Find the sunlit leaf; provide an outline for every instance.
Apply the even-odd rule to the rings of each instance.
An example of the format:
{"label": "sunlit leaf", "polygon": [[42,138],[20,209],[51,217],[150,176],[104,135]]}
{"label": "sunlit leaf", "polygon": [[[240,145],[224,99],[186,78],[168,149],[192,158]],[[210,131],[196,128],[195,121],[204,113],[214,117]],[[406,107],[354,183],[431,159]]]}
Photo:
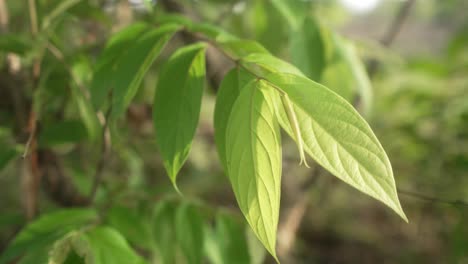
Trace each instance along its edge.
{"label": "sunlit leaf", "polygon": [[192,141],[198,124],[205,74],[205,46],[202,44],[194,44],[180,49],[167,61],[161,73],[157,86],[154,102],[153,113],[153,117],[156,136],[159,149],[163,158],[165,168],[173,184],[176,188],[176,178],[179,171],[186,160],[190,150]]}
{"label": "sunlit leaf", "polygon": [[270,253],[276,258],[275,248],[276,242],[276,235],[279,213],[281,173],[281,151],[279,127],[275,115],[275,110],[266,100],[263,90],[268,89],[261,81],[257,80],[252,82],[242,90],[232,109],[226,132],[226,146],[228,175],[240,208],[255,233]]}
{"label": "sunlit leaf", "polygon": [[[390,163],[386,154],[378,140],[367,123],[349,103],[335,93],[325,87],[306,78],[290,74],[272,74],[266,78],[271,83],[285,91],[294,104],[303,138],[305,151],[321,165],[331,173],[350,185],[382,202],[391,208],[405,220],[407,220],[399,202],[392,170]],[[288,124],[284,123],[284,118],[279,118],[282,126],[290,133],[291,129]]]}
{"label": "sunlit leaf", "polygon": [[226,129],[230,114],[235,101],[238,97],[241,91],[254,77],[242,68],[236,67],[226,74],[221,84],[217,94],[216,104],[214,114],[215,141],[220,159],[222,164],[226,167]]}

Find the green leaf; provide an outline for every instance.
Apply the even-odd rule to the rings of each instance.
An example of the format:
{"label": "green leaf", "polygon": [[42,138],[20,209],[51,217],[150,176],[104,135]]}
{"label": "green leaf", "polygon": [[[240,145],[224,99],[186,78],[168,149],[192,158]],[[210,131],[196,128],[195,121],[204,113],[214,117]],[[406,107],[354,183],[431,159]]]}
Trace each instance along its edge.
{"label": "green leaf", "polygon": [[58,122],[50,124],[41,129],[39,136],[39,146],[45,147],[52,146],[69,143],[76,143],[87,138],[87,133],[86,128],[82,122],[75,120],[65,120],[67,121]]}
{"label": "green leaf", "polygon": [[106,264],[110,263],[117,264],[126,264],[130,263],[141,264],[146,263],[128,244],[123,236],[115,230],[109,227],[98,227],[88,232],[83,234],[82,239],[86,242],[90,252],[90,256],[86,256],[87,263],[102,264]]}
{"label": "green leaf", "polygon": [[77,4],[83,0],[63,0],[65,1],[60,1],[58,5],[48,14],[43,18],[42,27],[41,25],[43,31],[44,30],[48,28],[53,20],[61,15],[69,9]]}
{"label": "green leaf", "polygon": [[168,60],[160,74],[160,78],[158,82],[154,100],[153,115],[157,143],[163,159],[165,168],[174,186],[177,191],[176,180],[177,174],[185,162],[190,151],[191,145],[198,123],[205,76],[205,46],[202,44],[194,44],[180,49]]}
{"label": "green leaf", "polygon": [[109,211],[108,216],[108,221],[110,226],[114,228],[118,231],[131,243],[141,248],[147,249],[151,249],[151,243],[152,239],[149,232],[149,226],[144,216],[138,213],[130,208],[119,206],[115,206]]}
{"label": "green leaf", "polygon": [[243,67],[244,67],[251,72],[258,76],[263,77],[273,72],[278,72],[289,73],[304,76],[302,72],[293,65],[282,60],[272,55],[264,53],[253,53],[241,59],[241,63]]}
{"label": "green leaf", "polygon": [[224,41],[238,39],[235,36],[225,31],[224,28],[214,25],[210,23],[195,23],[190,27],[190,31],[198,33],[201,33],[205,36],[215,41]]}
{"label": "green leaf", "polygon": [[[372,106],[372,89],[370,80],[368,76],[364,65],[359,57],[353,44],[337,35],[334,35],[332,39],[334,47],[334,56],[331,62],[327,66],[323,74],[322,83],[337,93],[349,102],[353,104],[365,115],[369,113]],[[356,99],[359,95],[360,100],[358,105],[356,105]]]}
{"label": "green leaf", "polygon": [[[297,114],[305,151],[321,165],[334,175],[352,186],[389,206],[407,222],[406,217],[399,202],[391,166],[387,156],[384,150],[368,124],[348,102],[329,89],[304,77],[288,74],[271,74],[267,80],[284,91],[293,103]],[[288,124],[284,122],[284,113],[279,113],[280,123],[291,136],[291,129]]]}
{"label": "green leaf", "polygon": [[100,134],[101,129],[101,125],[98,120],[96,112],[90,100],[87,99],[83,93],[75,84],[71,84],[72,94],[73,94],[73,98],[76,102],[80,115],[88,134],[88,137],[92,142],[98,139]]}
{"label": "green leaf", "polygon": [[219,213],[216,217],[216,233],[217,243],[220,249],[222,256],[223,261],[222,263],[226,264],[251,263],[250,258],[249,251],[245,234],[244,226],[239,223],[230,215]]}
{"label": "green leaf", "polygon": [[306,15],[308,5],[307,1],[287,0],[270,0],[273,7],[275,7],[289,24],[293,29],[299,27],[301,22]]}
{"label": "green leaf", "polygon": [[142,35],[122,56],[119,61],[115,74],[115,87],[112,96],[112,115],[114,118],[123,114],[136,93],[144,76],[153,62],[158,56],[168,41],[177,30],[181,27],[177,25],[164,25],[154,30],[152,30]]}
{"label": "green leaf", "polygon": [[276,258],[275,248],[277,227],[279,214],[281,175],[281,151],[279,127],[275,115],[275,110],[264,94],[265,90],[272,89],[265,86],[263,81],[255,80],[248,85],[241,92],[232,109],[226,132],[226,146],[228,175],[230,179],[239,207],[257,236],[271,254]]}
{"label": "green leaf", "polygon": [[262,45],[255,41],[249,40],[230,40],[228,41],[222,41],[218,44],[221,49],[232,58],[235,59],[239,59],[253,53],[261,53],[270,54],[268,50],[263,47]]}
{"label": "green leaf", "polygon": [[8,147],[4,145],[0,151],[0,171],[7,166],[9,162],[15,158],[19,156],[20,152],[17,149]]}
{"label": "green leaf", "polygon": [[186,257],[187,263],[194,264],[202,263],[203,258],[204,238],[204,225],[202,217],[195,206],[187,203],[183,204],[177,209],[175,222],[176,224],[176,233],[177,239],[182,251]]}
{"label": "green leaf", "polygon": [[175,220],[176,208],[173,202],[163,201],[156,205],[154,212],[153,219],[153,235],[159,255],[163,264],[170,264],[175,263],[175,256],[177,247],[176,243],[177,241],[175,235]]}
{"label": "green leaf", "polygon": [[220,85],[217,96],[214,114],[215,142],[221,162],[226,170],[226,128],[232,108],[241,91],[254,77],[244,69],[239,67],[236,67],[226,74]]}
{"label": "green leaf", "polygon": [[114,87],[115,68],[119,57],[130,47],[132,43],[148,30],[149,26],[143,23],[136,23],[131,25],[119,32],[113,35],[100,55],[96,67],[90,89],[91,98],[93,105],[96,109],[100,109],[104,103],[109,93],[110,89]]}
{"label": "green leaf", "polygon": [[292,62],[310,78],[315,81],[320,81],[321,75],[326,63],[326,57],[325,44],[322,38],[322,32],[319,23],[312,18],[307,17],[299,29],[292,32],[290,40],[290,53]]}
{"label": "green leaf", "polygon": [[10,52],[15,53],[19,55],[24,55],[29,51],[32,49],[31,44],[33,41],[21,36],[17,34],[3,34],[0,39],[0,51],[5,52]]}
{"label": "green leaf", "polygon": [[98,217],[95,211],[90,209],[67,209],[44,215],[28,225],[14,238],[13,242],[9,245],[0,258],[0,264],[8,263],[12,260],[26,253],[36,255],[43,253],[45,248],[46,248],[72,230],[80,228],[94,221],[97,221]]}

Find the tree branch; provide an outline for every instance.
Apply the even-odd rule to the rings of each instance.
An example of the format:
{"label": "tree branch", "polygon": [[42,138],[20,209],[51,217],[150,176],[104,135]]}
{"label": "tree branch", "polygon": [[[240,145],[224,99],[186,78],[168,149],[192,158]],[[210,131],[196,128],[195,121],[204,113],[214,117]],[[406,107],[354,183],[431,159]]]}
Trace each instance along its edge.
{"label": "tree branch", "polygon": [[[403,2],[388,29],[379,42],[385,47],[389,47],[394,41],[396,37],[403,27],[404,23],[409,15],[412,7],[416,0],[408,0]],[[369,77],[373,76],[377,73],[380,63],[377,59],[372,59],[368,65],[368,71]]]}

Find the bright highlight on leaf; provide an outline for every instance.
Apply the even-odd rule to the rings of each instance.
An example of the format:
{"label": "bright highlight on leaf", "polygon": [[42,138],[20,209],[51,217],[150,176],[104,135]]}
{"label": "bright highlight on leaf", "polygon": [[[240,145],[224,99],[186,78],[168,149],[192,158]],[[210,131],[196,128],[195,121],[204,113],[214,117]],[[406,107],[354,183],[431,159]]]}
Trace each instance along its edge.
{"label": "bright highlight on leaf", "polygon": [[281,149],[279,125],[275,116],[275,110],[264,94],[265,90],[271,89],[258,80],[250,82],[242,91],[234,104],[230,115],[226,132],[226,149],[228,174],[237,200],[240,208],[254,232],[270,253],[276,258],[275,246],[276,242],[276,233],[279,215],[281,172]]}
{"label": "bright highlight on leaf", "polygon": [[282,94],[281,97],[282,102],[285,110],[286,110],[287,117],[291,128],[292,128],[294,136],[294,139],[297,143],[300,156],[300,165],[303,164],[307,167],[310,168],[308,164],[307,163],[306,158],[304,152],[303,141],[300,128],[298,122],[295,111],[291,102],[287,94]]}
{"label": "bright highlight on leaf", "polygon": [[[376,137],[367,123],[348,102],[327,88],[306,78],[291,74],[272,74],[265,79],[274,85],[281,88],[289,97],[297,114],[299,127],[301,132],[305,151],[323,167],[348,184],[384,203],[392,209],[406,221],[408,221],[400,205],[397,194],[391,166],[386,154]],[[295,139],[294,132],[289,123],[285,123],[285,110],[278,107],[279,119],[280,123],[291,136]]]}
{"label": "bright highlight on leaf", "polygon": [[205,72],[205,45],[201,44],[196,44],[184,47],[175,52],[167,62],[161,72],[157,86],[154,102],[153,115],[157,143],[163,159],[165,168],[174,186],[177,191],[176,178],[179,171],[187,159],[198,122],[204,84]]}

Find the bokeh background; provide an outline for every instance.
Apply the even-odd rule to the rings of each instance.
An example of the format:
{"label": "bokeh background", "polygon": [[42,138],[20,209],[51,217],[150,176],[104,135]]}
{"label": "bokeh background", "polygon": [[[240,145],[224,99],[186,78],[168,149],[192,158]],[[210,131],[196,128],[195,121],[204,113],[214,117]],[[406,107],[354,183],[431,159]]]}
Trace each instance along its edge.
{"label": "bokeh background", "polygon": [[[338,33],[355,43],[357,51],[367,69],[372,86],[372,106],[366,117],[390,158],[402,205],[410,221],[406,223],[380,203],[360,193],[316,166],[311,169],[300,167],[296,147],[291,140],[284,139],[282,210],[278,234],[279,254],[284,258],[283,263],[468,263],[468,0],[323,0],[307,1],[310,5],[307,14],[319,20],[326,29]],[[86,75],[111,34],[136,21],[154,21],[163,10],[182,12],[195,19],[214,23],[241,37],[257,40],[279,57],[289,60],[290,29],[279,11],[266,0],[238,1],[217,0],[203,1],[113,1],[83,0],[69,10],[50,34],[55,44],[71,62],[72,71],[84,71],[83,81],[88,83],[91,76]],[[36,43],[29,38],[29,21],[26,1],[0,1],[0,47],[10,52],[0,51],[0,253],[28,220],[28,188],[23,179],[28,170],[20,156],[26,141],[24,119],[15,107],[15,96],[30,79],[22,70],[32,66]],[[175,193],[165,173],[156,147],[151,116],[151,108],[159,67],[169,52],[185,41],[182,37],[175,40],[151,69],[124,119],[118,125],[119,134],[106,161],[103,176],[103,187],[98,192],[98,201],[137,211],[161,198]],[[25,91],[26,98],[42,98],[40,139],[51,146],[43,157],[49,163],[40,169],[46,173],[38,187],[37,211],[43,213],[78,204],[80,195],[86,195],[91,187],[96,163],[101,155],[100,148],[85,141],[82,131],[76,130],[75,142],[60,139],[60,129],[71,131],[69,126],[54,127],[59,115],[78,116],[65,91],[70,82],[63,65],[50,55],[45,55],[43,64],[55,66],[42,73],[50,76],[42,79],[43,85],[52,88],[39,95]],[[218,76],[230,67],[221,58],[204,95],[200,123],[188,162],[180,172],[179,187],[187,198],[202,201],[214,208],[222,207],[241,219],[231,188],[217,157],[212,120]],[[51,0],[38,0],[39,15],[45,13],[61,1]],[[28,41],[12,45],[1,40],[8,32]],[[343,76],[335,75],[328,82],[333,85],[341,85]],[[170,2],[176,2],[183,10],[175,8]]]}

